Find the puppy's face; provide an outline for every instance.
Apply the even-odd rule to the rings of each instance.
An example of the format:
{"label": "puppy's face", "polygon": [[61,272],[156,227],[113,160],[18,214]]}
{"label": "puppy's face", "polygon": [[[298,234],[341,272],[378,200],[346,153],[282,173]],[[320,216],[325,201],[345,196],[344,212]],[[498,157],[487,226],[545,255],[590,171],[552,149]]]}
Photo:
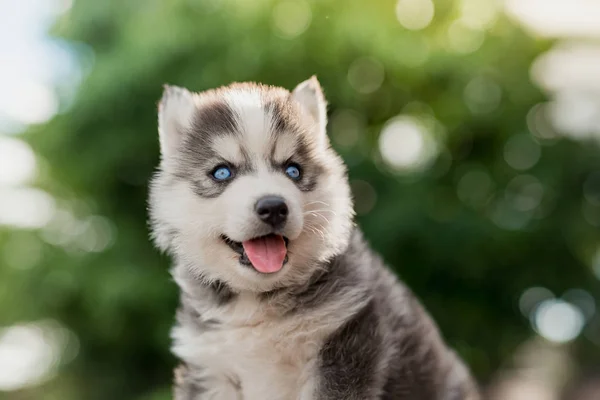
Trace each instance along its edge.
{"label": "puppy's face", "polygon": [[325,133],[326,107],[321,89],[316,79],[312,78],[300,84],[292,93],[284,89],[251,84],[236,84],[215,90],[194,94],[180,88],[166,87],[159,109],[159,129],[162,158],[160,170],[152,184],[150,202],[154,233],[158,245],[175,256],[181,268],[187,268],[203,279],[223,281],[237,290],[263,291],[303,281],[311,275],[321,262],[343,249],[347,242],[352,222],[352,207],[344,168],[338,156],[331,150]]}

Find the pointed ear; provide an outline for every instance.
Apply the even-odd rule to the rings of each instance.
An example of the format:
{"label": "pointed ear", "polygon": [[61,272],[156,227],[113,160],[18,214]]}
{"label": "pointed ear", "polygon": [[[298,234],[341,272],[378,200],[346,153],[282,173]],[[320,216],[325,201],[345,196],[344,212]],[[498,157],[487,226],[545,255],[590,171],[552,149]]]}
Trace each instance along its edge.
{"label": "pointed ear", "polygon": [[327,104],[322,89],[315,75],[296,86],[292,93],[292,98],[298,102],[313,120],[317,123],[319,132],[321,138],[326,138],[327,110],[326,112]]}
{"label": "pointed ear", "polygon": [[164,91],[158,107],[159,138],[162,157],[165,158],[175,153],[182,139],[185,130],[190,127],[196,108],[196,95],[190,92],[186,89],[175,86],[164,85]]}

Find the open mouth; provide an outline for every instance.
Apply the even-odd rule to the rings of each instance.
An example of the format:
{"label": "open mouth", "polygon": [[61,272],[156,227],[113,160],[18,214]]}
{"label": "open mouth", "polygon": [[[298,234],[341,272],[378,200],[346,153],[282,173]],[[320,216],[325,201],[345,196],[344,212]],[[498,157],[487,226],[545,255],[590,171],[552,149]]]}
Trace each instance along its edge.
{"label": "open mouth", "polygon": [[287,248],[289,241],[285,236],[274,234],[270,234],[241,242],[237,242],[224,235],[221,236],[222,240],[234,251],[240,255],[239,262],[243,265],[252,267],[257,271],[263,273],[275,273],[282,269],[284,264],[288,261]]}

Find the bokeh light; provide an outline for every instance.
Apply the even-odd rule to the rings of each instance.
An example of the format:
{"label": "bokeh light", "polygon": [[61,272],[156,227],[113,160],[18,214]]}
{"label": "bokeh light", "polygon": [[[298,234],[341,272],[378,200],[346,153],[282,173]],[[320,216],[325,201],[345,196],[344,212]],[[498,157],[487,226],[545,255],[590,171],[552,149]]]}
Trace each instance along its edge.
{"label": "bokeh light", "polygon": [[464,25],[474,29],[486,29],[492,26],[498,18],[498,16],[500,5],[498,0],[463,0],[459,2],[460,12],[460,20]]}
{"label": "bokeh light", "polygon": [[541,147],[533,139],[529,134],[519,134],[518,135],[514,135],[507,140],[504,149],[504,158],[507,164],[516,170],[523,171],[532,168],[539,160],[541,156]]}
{"label": "bokeh light", "polygon": [[500,103],[502,95],[502,92],[499,86],[491,80],[481,77],[474,77],[466,86],[464,92],[465,103],[474,114],[482,114],[491,112],[497,109]]}
{"label": "bokeh light", "polygon": [[579,90],[589,91],[590,90],[600,90],[600,78],[597,73],[597,67],[600,63],[600,45],[596,45],[592,43],[575,41],[561,42],[550,50],[538,57],[533,63],[530,70],[532,79],[543,88],[548,91]]}
{"label": "bokeh light", "polygon": [[366,215],[372,210],[376,203],[377,198],[377,194],[375,190],[371,184],[365,181],[361,180],[352,180],[350,183],[351,188],[355,204],[355,210],[358,215]]}
{"label": "bokeh light", "polygon": [[529,318],[537,306],[544,301],[549,300],[554,298],[554,294],[548,289],[543,287],[531,287],[524,291],[520,297],[519,302],[519,308],[521,312],[525,317]]}
{"label": "bokeh light", "polygon": [[437,147],[432,135],[425,127],[423,123],[415,118],[404,116],[400,116],[392,119],[386,123],[382,130],[379,140],[379,150],[384,160],[389,166],[398,171],[412,171],[424,168],[432,161],[437,153]]}
{"label": "bokeh light", "polygon": [[585,317],[579,308],[567,302],[557,299],[546,300],[537,307],[534,318],[534,327],[541,336],[550,341],[558,343],[565,343],[574,340],[581,332],[585,323]]}
{"label": "bokeh light", "polygon": [[67,249],[75,251],[92,252],[102,252],[113,244],[116,239],[116,229],[111,221],[105,217],[94,215],[83,218],[78,218],[70,211],[63,209],[59,209],[54,213],[53,217],[44,228],[42,232],[42,237],[47,243]]}
{"label": "bokeh light", "polygon": [[504,197],[496,199],[490,210],[490,218],[497,226],[503,229],[513,231],[522,230],[526,228],[533,218],[533,212],[527,212],[516,209],[511,199]]}
{"label": "bokeh light", "polygon": [[435,13],[435,8],[434,3],[430,0],[399,0],[396,6],[396,15],[401,25],[410,30],[418,30],[426,28],[432,21]]}
{"label": "bokeh light", "polygon": [[36,170],[36,164],[35,155],[28,144],[20,140],[7,137],[0,137],[0,186],[7,185],[20,185],[28,183],[34,178]]}
{"label": "bokeh light", "polygon": [[578,307],[583,314],[586,321],[591,320],[594,316],[596,312],[596,303],[594,298],[588,291],[581,289],[569,289],[562,297],[564,300]]}
{"label": "bokeh light", "polygon": [[584,36],[600,37],[600,26],[598,22],[600,18],[600,3],[592,0],[557,0],[553,1],[541,0],[505,0],[506,8],[509,15],[521,22],[526,27],[537,34],[551,37],[572,36]]}
{"label": "bokeh light", "polygon": [[483,31],[465,25],[461,20],[457,20],[451,24],[451,25],[448,29],[448,41],[450,50],[459,53],[464,54],[471,53],[479,49],[483,43],[484,39],[484,35]]}
{"label": "bokeh light", "polygon": [[12,89],[13,94],[10,98],[7,96],[0,96],[0,108],[6,116],[20,123],[27,124],[40,124],[50,119],[58,110],[58,100],[50,87],[34,82],[23,82],[15,85]]}
{"label": "bokeh light", "polygon": [[544,188],[540,181],[535,177],[531,175],[519,175],[512,179],[508,184],[505,191],[505,197],[514,209],[525,212],[534,210],[536,208],[540,205],[544,196]]}
{"label": "bokeh light", "polygon": [[493,192],[494,184],[488,172],[480,167],[471,169],[462,175],[457,184],[457,196],[465,204],[477,207],[485,205],[490,198]]}
{"label": "bokeh light", "polygon": [[343,148],[352,148],[359,142],[359,138],[363,135],[365,127],[364,117],[356,111],[347,109],[337,110],[331,117],[329,124],[331,135],[336,144]]}
{"label": "bokeh light", "polygon": [[5,225],[24,228],[40,228],[46,225],[52,217],[54,210],[54,199],[47,193],[41,190],[32,188],[0,188],[0,225]]}
{"label": "bokeh light", "polygon": [[549,117],[551,122],[556,131],[568,137],[575,139],[586,139],[596,136],[600,130],[600,103],[597,98],[597,95],[592,93],[580,93],[572,91],[565,91],[558,93],[552,101],[548,103]]}
{"label": "bokeh light", "polygon": [[556,133],[550,123],[548,104],[542,103],[533,106],[529,111],[526,119],[528,128],[530,132],[537,140],[546,144],[553,144],[557,139]]}
{"label": "bokeh light", "polygon": [[283,0],[277,4],[273,10],[273,25],[276,31],[281,36],[289,39],[294,38],[306,31],[306,30],[310,24],[312,16],[310,5],[305,0]]}
{"label": "bokeh light", "polygon": [[348,79],[351,86],[358,92],[364,94],[369,94],[379,89],[384,79],[384,69],[380,62],[372,58],[360,58],[351,63],[348,73]]}
{"label": "bokeh light", "polygon": [[55,321],[41,321],[43,322],[11,326],[0,331],[0,391],[7,391],[19,389],[29,386],[38,385],[51,378],[64,352],[73,340],[71,333]]}

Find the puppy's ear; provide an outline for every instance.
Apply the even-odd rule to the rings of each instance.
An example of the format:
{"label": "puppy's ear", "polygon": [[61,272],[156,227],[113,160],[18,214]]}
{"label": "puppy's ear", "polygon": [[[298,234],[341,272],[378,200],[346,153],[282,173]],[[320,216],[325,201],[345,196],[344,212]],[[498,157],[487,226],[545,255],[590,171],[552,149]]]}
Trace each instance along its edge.
{"label": "puppy's ear", "polygon": [[322,89],[315,75],[296,86],[292,93],[292,98],[299,103],[306,112],[314,121],[317,124],[319,139],[326,140],[327,110],[326,112],[327,104]]}
{"label": "puppy's ear", "polygon": [[164,85],[164,91],[158,107],[158,115],[159,137],[161,152],[163,159],[168,157],[174,154],[180,144],[185,131],[191,126],[196,108],[196,95],[183,88],[169,85]]}

